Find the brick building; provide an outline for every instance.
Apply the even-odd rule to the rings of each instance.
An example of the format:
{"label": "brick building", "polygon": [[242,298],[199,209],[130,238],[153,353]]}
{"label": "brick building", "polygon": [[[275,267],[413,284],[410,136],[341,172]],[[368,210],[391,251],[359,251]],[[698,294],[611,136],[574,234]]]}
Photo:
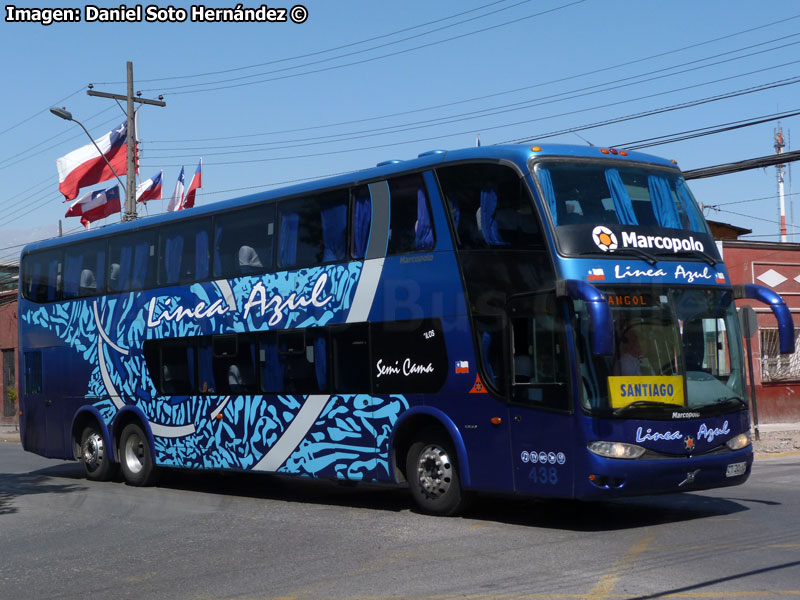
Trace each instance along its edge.
{"label": "brick building", "polygon": [[16,410],[10,390],[17,390],[18,375],[17,294],[16,289],[7,291],[0,291],[0,372],[2,376],[2,409],[0,409],[0,422],[12,422],[16,417]]}
{"label": "brick building", "polygon": [[733,284],[755,283],[766,287],[780,294],[790,309],[796,329],[795,335],[797,351],[792,355],[780,355],[778,351],[778,338],[777,323],[770,309],[764,305],[750,300],[737,300],[738,307],[749,303],[756,310],[758,330],[751,340],[752,346],[758,414],[760,422],[777,422],[800,421],[800,342],[797,335],[800,331],[800,244],[723,239],[721,243],[724,260]]}

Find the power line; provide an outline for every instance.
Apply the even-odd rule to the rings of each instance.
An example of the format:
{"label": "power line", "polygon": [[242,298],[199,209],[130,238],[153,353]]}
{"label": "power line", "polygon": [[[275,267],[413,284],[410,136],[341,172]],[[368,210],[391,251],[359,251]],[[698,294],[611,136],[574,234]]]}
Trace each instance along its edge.
{"label": "power line", "polygon": [[759,168],[763,168],[780,164],[792,162],[800,160],[800,150],[776,154],[751,159],[684,171],[684,178],[687,180],[699,179],[734,173]]}
{"label": "power line", "polygon": [[[705,207],[713,209],[717,209],[723,206],[728,206],[752,202],[757,201],[769,200],[773,200],[777,197],[774,195],[765,197],[753,198],[748,199],[716,204],[712,205],[704,204]],[[783,194],[786,196],[793,196],[800,195],[800,191],[796,193],[791,193]]]}
{"label": "power line", "polygon": [[[514,24],[573,6],[582,3],[588,0],[576,0],[570,3],[523,17],[502,23],[475,30],[448,38],[370,58],[298,73],[290,74],[244,83],[240,83],[200,89],[187,90],[186,88],[195,88],[238,80],[243,78],[237,78],[165,88],[151,88],[143,91],[157,91],[174,95],[181,95],[191,93],[198,93],[235,88],[325,72],[375,61],[438,45]],[[289,69],[281,69],[253,75],[247,77],[252,77],[280,72]],[[327,59],[323,61],[318,61],[291,68],[300,68],[334,59]],[[171,91],[169,90],[185,90],[183,91]]]}
{"label": "power line", "polygon": [[799,14],[790,17],[759,26],[739,31],[734,33],[655,54],[645,57],[548,81],[513,89],[421,108],[359,119],[315,126],[265,132],[207,138],[195,138],[184,140],[151,140],[151,143],[174,143],[214,141],[245,138],[313,130],[361,123],[445,108],[518,92],[567,81],[612,70],[676,53],[745,34],[800,18]]}
{"label": "power line", "polygon": [[50,105],[44,109],[39,110],[32,115],[1,131],[0,132],[0,136],[10,131],[31,120],[39,115],[44,112],[49,111],[50,106],[56,105],[67,100],[77,94],[81,92],[84,88],[82,87],[74,92]]}
{"label": "power line", "polygon": [[[775,81],[767,84],[740,89],[736,91],[669,106],[625,116],[555,131],[548,132],[499,143],[526,143],[534,140],[547,138],[612,124],[615,124],[644,117],[683,109],[763,91],[800,83],[800,76]],[[645,99],[663,94],[654,94],[641,97],[635,100]],[[564,116],[584,111],[573,111],[557,116]],[[600,108],[614,105],[619,103],[613,103]]]}
{"label": "power line", "polygon": [[[382,39],[431,25],[485,9],[509,0],[498,0],[485,5],[459,13],[424,23],[354,42],[318,51],[249,65],[229,68],[224,70],[185,75],[146,79],[140,79],[139,83],[147,83],[163,81],[187,79],[224,74],[301,59],[339,50]],[[125,83],[121,81],[115,82],[100,82],[95,85],[113,85]],[[532,0],[523,0],[523,1],[500,10],[506,10],[531,1]],[[476,18],[484,18],[489,15],[482,15]]]}
{"label": "power line", "polygon": [[[682,103],[607,120],[509,141],[499,143],[522,143],[530,141],[621,122],[691,107],[793,84],[800,82],[800,75],[792,78],[777,81]],[[492,130],[581,113],[655,97],[740,77],[753,73],[746,73],[712,81],[672,90],[587,108],[575,110],[553,115],[482,128]],[[321,156],[337,153],[388,147],[417,142],[438,140],[467,134],[471,131],[461,131],[453,133],[431,136],[424,138],[391,143],[385,142],[379,145],[309,154],[237,161],[241,163],[264,162]],[[253,153],[249,150],[214,153],[204,153],[208,155],[224,155],[246,153]],[[150,157],[154,159],[184,158],[190,155],[170,155]],[[231,162],[208,162],[207,165],[235,164]],[[332,142],[323,141],[313,145]],[[284,149],[282,148],[272,148],[271,150]]]}
{"label": "power line", "polygon": [[754,119],[736,121],[724,124],[689,130],[677,133],[664,135],[628,143],[622,144],[615,144],[611,147],[619,148],[623,148],[627,150],[636,150],[679,141],[684,141],[700,137],[717,134],[760,124],[794,116],[800,115],[800,110],[765,117],[758,117]]}
{"label": "power line", "polygon": [[[593,94],[612,91],[690,72],[695,70],[717,66],[724,63],[749,57],[766,52],[785,49],[785,45],[741,56],[645,79],[640,78],[735,52],[754,47],[750,46],[721,54],[628,77],[559,93],[509,104],[443,117],[364,130],[303,138],[260,143],[193,147],[182,147],[177,150],[203,151],[207,155],[209,149],[244,148],[271,146],[278,144],[298,144],[292,145],[277,146],[271,149],[283,149],[328,142],[324,140],[344,141],[386,133],[396,133],[436,125],[449,124],[466,120],[476,117],[483,117],[532,108],[582,97]],[[779,67],[769,67],[764,69],[736,75],[732,78],[742,77]],[[156,152],[172,151],[177,149],[156,147],[150,150]],[[726,80],[725,79],[706,82],[697,85],[707,85]],[[771,40],[754,46],[775,42]],[[628,82],[621,85],[613,85],[621,82]],[[796,37],[799,33],[786,37]],[[799,41],[788,45],[800,44]]]}

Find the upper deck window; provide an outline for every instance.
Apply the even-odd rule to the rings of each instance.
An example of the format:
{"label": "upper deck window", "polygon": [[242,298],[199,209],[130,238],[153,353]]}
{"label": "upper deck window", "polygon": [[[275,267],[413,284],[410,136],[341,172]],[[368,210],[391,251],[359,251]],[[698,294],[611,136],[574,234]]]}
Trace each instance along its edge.
{"label": "upper deck window", "polygon": [[393,178],[388,181],[391,203],[390,227],[387,254],[390,255],[413,252],[431,251],[434,246],[434,232],[432,219],[424,181],[420,174]]}
{"label": "upper deck window", "polygon": [[702,233],[709,233],[698,207],[683,179],[677,172],[660,169],[619,164],[580,162],[553,162],[536,164],[534,171],[543,192],[554,225],[597,224],[657,227],[681,229]]}
{"label": "upper deck window", "polygon": [[457,246],[461,249],[501,248],[516,249],[542,245],[542,240],[530,196],[524,183],[515,171],[502,165],[470,163],[437,169],[437,173],[445,200],[455,229]]}

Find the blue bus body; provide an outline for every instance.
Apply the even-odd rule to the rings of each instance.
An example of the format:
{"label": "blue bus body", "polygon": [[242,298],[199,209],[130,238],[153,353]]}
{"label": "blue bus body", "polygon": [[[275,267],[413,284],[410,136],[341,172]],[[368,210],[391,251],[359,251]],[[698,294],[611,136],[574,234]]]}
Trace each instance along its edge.
{"label": "blue bus body", "polygon": [[[19,307],[22,442],[25,449],[52,458],[81,459],[89,469],[125,463],[126,450],[157,467],[270,472],[345,480],[419,484],[414,465],[442,491],[423,490],[422,509],[448,514],[456,505],[434,506],[448,488],[586,499],[704,489],[744,483],[751,470],[750,419],[743,388],[743,355],[732,299],[762,291],[734,289],[699,211],[682,186],[678,169],[670,162],[647,155],[571,146],[496,146],[435,153],[351,174],[140,220],[28,246],[23,250]],[[621,348],[639,335],[632,373],[625,374]],[[788,314],[779,298],[769,298],[779,319]],[[442,468],[430,448],[447,451]],[[123,434],[135,424],[143,440]]]}

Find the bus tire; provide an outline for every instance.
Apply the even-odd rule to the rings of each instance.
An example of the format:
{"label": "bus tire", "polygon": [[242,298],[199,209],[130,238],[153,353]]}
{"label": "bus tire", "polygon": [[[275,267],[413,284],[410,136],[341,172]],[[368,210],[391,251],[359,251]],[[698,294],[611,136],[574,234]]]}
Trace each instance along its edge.
{"label": "bus tire", "polygon": [[148,440],[141,427],[135,423],[131,423],[124,428],[120,437],[119,456],[121,468],[125,481],[130,485],[140,487],[153,485],[157,475],[157,471],[153,461],[151,451]]}
{"label": "bus tire", "polygon": [[406,462],[406,476],[411,494],[418,507],[425,513],[442,516],[452,516],[465,509],[467,497],[462,489],[454,450],[450,441],[434,435],[422,438],[412,444],[409,449]]}
{"label": "bus tire", "polygon": [[108,446],[102,433],[96,426],[88,426],[83,429],[80,440],[80,453],[79,460],[84,470],[86,478],[93,481],[109,481],[115,474],[117,465],[109,458]]}

